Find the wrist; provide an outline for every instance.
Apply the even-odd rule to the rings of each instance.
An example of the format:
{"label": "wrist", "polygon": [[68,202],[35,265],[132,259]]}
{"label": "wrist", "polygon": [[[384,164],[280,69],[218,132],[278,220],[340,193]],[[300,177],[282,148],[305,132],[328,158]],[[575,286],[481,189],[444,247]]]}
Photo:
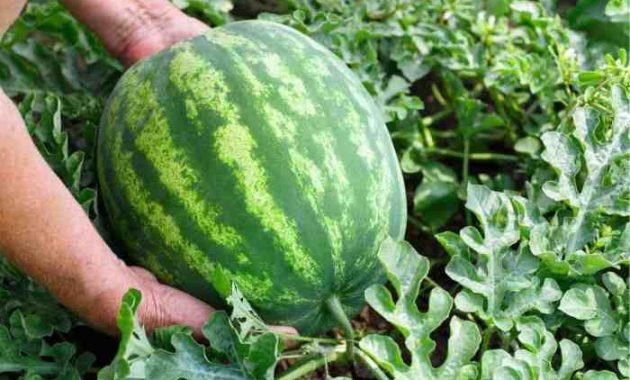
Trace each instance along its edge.
{"label": "wrist", "polygon": [[61,295],[68,298],[66,303],[60,298],[63,303],[71,308],[91,326],[108,334],[113,335],[118,334],[117,317],[124,294],[132,287],[141,291],[144,297],[145,291],[131,270],[119,258],[114,258],[117,262],[111,265],[95,268],[81,277],[78,282],[77,291],[73,294]]}

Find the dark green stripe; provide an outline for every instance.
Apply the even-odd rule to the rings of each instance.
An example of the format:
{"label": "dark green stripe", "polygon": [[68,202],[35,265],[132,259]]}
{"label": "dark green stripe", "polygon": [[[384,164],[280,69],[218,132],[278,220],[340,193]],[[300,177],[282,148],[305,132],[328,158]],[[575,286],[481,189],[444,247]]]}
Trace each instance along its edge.
{"label": "dark green stripe", "polygon": [[[339,125],[339,120],[345,119],[345,110],[325,92],[340,88],[339,74],[324,79],[325,87],[321,87],[312,76],[306,75],[302,68],[303,58],[285,52],[293,52],[297,48],[288,40],[271,35],[275,28],[266,28],[259,25],[250,25],[240,23],[231,30],[237,34],[254,41],[258,49],[271,52],[280,56],[293,75],[300,77],[309,91],[314,92],[308,95],[320,105],[317,115],[310,117],[304,117],[291,111],[288,106],[284,109],[299,126],[312,126],[312,128],[302,128],[298,141],[307,141],[301,148],[308,149],[310,156],[322,163],[323,157],[316,141],[311,138],[313,131],[329,130],[335,138],[334,150],[343,164],[351,184],[352,194],[333,194],[324,201],[326,214],[339,218],[341,209],[338,197],[350,198],[352,201],[350,206],[353,213],[352,218],[357,221],[352,231],[344,231],[344,258],[348,267],[345,276],[338,276],[339,285],[346,285],[351,278],[358,282],[360,278],[374,276],[364,267],[353,267],[353,263],[366,255],[366,247],[375,247],[374,240],[380,232],[366,230],[364,221],[372,217],[375,210],[365,206],[365,190],[379,180],[378,175],[360,179],[359,174],[372,172],[366,164],[352,147],[349,130],[346,125],[345,133],[339,132],[343,125]],[[271,78],[266,78],[261,74],[266,71],[263,65],[259,65],[257,72],[263,81],[276,82]],[[249,54],[261,54],[244,48],[238,50],[245,60]],[[315,57],[320,53],[305,45],[305,54],[311,53]],[[352,102],[351,88],[346,86],[344,96]],[[360,114],[361,125],[366,127],[368,122],[367,115]],[[376,145],[380,139],[372,139],[370,148],[376,152]],[[358,104],[352,103],[353,108],[359,109]],[[280,96],[277,91],[275,94],[279,100]],[[387,220],[381,221],[386,226]],[[376,262],[372,267],[377,268]],[[331,68],[335,75],[335,68]]]}
{"label": "dark green stripe", "polygon": [[[214,65],[226,75],[227,82],[232,84],[230,96],[231,101],[240,106],[240,117],[244,124],[248,126],[257,143],[256,155],[266,170],[271,194],[286,215],[292,220],[296,222],[298,231],[309,231],[300,236],[301,242],[306,249],[324,269],[331,267],[327,237],[319,222],[318,218],[299,191],[296,178],[286,165],[289,158],[288,148],[285,143],[278,141],[264,119],[262,108],[267,101],[273,103],[277,101],[272,95],[269,100],[257,98],[251,94],[251,90],[241,78],[241,74],[230,50],[202,40],[197,40],[195,46],[198,54],[207,57],[221,57],[212,59]],[[286,265],[284,257],[280,254],[276,256],[274,267],[277,276],[281,276],[285,269],[280,269]],[[265,83],[274,83],[271,79],[264,76],[262,72],[255,71],[258,79]],[[326,277],[324,283],[333,284],[332,273],[327,269],[323,271]],[[258,225],[258,230],[263,226]]]}
{"label": "dark green stripe", "polygon": [[[100,130],[106,132],[99,138],[99,155],[102,159],[100,168],[102,185],[111,189],[110,198],[105,199],[108,211],[120,210],[120,213],[110,214],[110,219],[116,231],[138,262],[144,265],[148,262],[148,256],[160,252],[159,260],[172,276],[177,279],[177,284],[189,289],[199,289],[198,296],[220,305],[219,299],[208,283],[194,270],[185,265],[184,260],[174,260],[176,253],[167,254],[168,248],[159,230],[150,227],[144,220],[134,213],[135,207],[124,194],[125,179],[118,177],[114,171],[112,151],[114,140],[119,133],[125,132],[122,137],[124,151],[133,151],[128,129],[124,127],[124,116],[127,112],[128,97],[134,96],[132,87],[120,87],[122,99],[119,112],[115,116],[115,120],[106,120],[106,127]],[[143,80],[150,71],[146,66],[143,74],[139,72],[138,79]]]}

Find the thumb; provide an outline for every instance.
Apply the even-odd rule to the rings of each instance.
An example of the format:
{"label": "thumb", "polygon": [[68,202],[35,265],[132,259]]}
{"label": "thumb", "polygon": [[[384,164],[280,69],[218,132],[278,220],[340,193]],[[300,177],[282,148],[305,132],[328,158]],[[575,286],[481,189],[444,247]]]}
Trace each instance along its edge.
{"label": "thumb", "polygon": [[161,284],[157,282],[151,281],[149,287],[146,302],[140,305],[140,317],[147,330],[151,331],[159,327],[174,325],[186,325],[192,327],[194,336],[199,339],[203,338],[202,328],[209,318],[214,309],[205,303],[177,289]]}
{"label": "thumb", "polygon": [[26,2],[26,0],[14,0],[10,1],[0,1],[0,39],[15,20],[19,17],[20,13]]}

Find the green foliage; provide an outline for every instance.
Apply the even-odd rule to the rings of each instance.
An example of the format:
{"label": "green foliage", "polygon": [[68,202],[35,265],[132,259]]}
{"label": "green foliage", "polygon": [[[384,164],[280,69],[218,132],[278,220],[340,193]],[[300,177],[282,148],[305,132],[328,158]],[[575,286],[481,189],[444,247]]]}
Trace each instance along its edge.
{"label": "green foliage", "polygon": [[610,1],[592,0],[578,0],[575,8],[571,9],[568,13],[567,18],[570,26],[574,29],[584,33],[587,37],[588,54],[592,57],[596,59],[604,53],[615,53],[619,47],[623,47],[627,49],[630,45],[630,3],[626,0],[614,0]]}
{"label": "green foliage", "polygon": [[577,108],[573,114],[574,131],[570,133],[555,131],[546,133],[541,137],[545,148],[541,156],[557,173],[556,179],[543,183],[542,190],[545,195],[555,201],[562,202],[567,211],[565,216],[558,211],[555,218],[549,223],[539,223],[532,229],[530,248],[553,272],[589,274],[630,259],[630,224],[627,219],[630,214],[630,181],[627,175],[630,171],[630,109],[626,95],[621,87],[613,87],[609,96],[609,105],[604,112],[587,106]]}
{"label": "green foliage", "polygon": [[506,194],[492,191],[482,185],[469,185],[467,206],[477,217],[482,227],[483,235],[474,227],[468,226],[461,231],[459,237],[451,235],[442,235],[442,242],[447,239],[456,240],[449,242],[463,248],[454,254],[446,268],[446,274],[465,288],[457,294],[455,301],[457,308],[465,312],[476,313],[481,319],[505,331],[510,330],[518,317],[532,310],[547,314],[554,311],[554,303],[560,299],[562,293],[555,280],[536,275],[538,261],[523,244],[512,248],[520,239],[520,223],[528,223],[532,216],[522,212],[528,208],[517,206],[527,205],[526,200],[517,198],[513,200]]}
{"label": "green foliage", "polygon": [[606,272],[601,277],[602,286],[591,284],[576,284],[565,292],[559,305],[559,310],[572,317],[583,322],[585,331],[590,335],[597,338],[595,342],[595,349],[598,356],[604,360],[617,362],[617,367],[620,373],[626,377],[630,376],[630,296],[628,283],[629,277],[624,279],[614,272]]}
{"label": "green foliage", "polygon": [[359,347],[363,350],[380,366],[397,379],[477,379],[476,366],[470,362],[478,349],[481,339],[478,328],[473,322],[464,321],[453,315],[450,321],[450,333],[447,356],[442,365],[434,369],[430,357],[436,346],[430,335],[449,317],[453,302],[451,296],[444,289],[437,287],[431,290],[428,301],[428,310],[424,313],[420,312],[416,304],[421,283],[429,271],[429,260],[418,254],[408,242],[396,242],[387,239],[383,244],[379,253],[379,258],[398,297],[395,302],[390,292],[383,285],[374,285],[366,291],[366,299],[369,305],[402,333],[407,348],[411,354],[411,361],[409,365],[403,361],[401,352],[395,341],[389,336],[373,334],[364,337],[359,343]]}
{"label": "green foliage", "polygon": [[[57,1],[30,0],[24,13],[2,39],[0,54],[0,85],[9,96],[34,92],[50,92],[64,96],[63,101],[74,104],[77,112],[89,107],[94,108],[95,97],[107,95],[112,88],[122,68],[113,58],[109,57],[96,37],[69,15]],[[97,116],[100,111],[93,110]]]}
{"label": "green foliage", "polygon": [[[203,334],[211,346],[209,348],[195,341],[190,328],[185,326],[174,326],[157,329],[149,339],[136,316],[141,300],[141,294],[133,288],[124,296],[118,316],[118,326],[120,330],[120,343],[118,352],[113,362],[99,372],[98,380],[131,379],[156,379],[160,380],[185,379],[191,380],[214,379],[232,380],[249,379],[260,380],[273,379],[275,366],[282,348],[282,342],[259,318],[237,288],[234,286],[228,301],[234,309],[230,317],[223,311],[214,312],[203,329]],[[231,364],[224,364],[226,357]]]}
{"label": "green foliage", "polygon": [[[331,361],[342,363],[335,373],[351,376],[344,366],[345,344],[356,344],[357,357],[378,379],[552,379],[605,380],[630,377],[629,267],[630,255],[629,107],[630,77],[626,51],[630,34],[627,0],[579,0],[573,9],[554,9],[553,1],[461,0],[400,1],[288,0],[278,8],[282,13],[261,15],[297,28],[331,49],[352,68],[380,106],[390,129],[413,199],[414,224],[409,235],[415,246],[424,246],[433,234],[445,251],[424,249],[428,259],[418,254],[408,243],[387,241],[379,254],[393,288],[375,286],[365,294],[368,302],[393,328],[357,332],[358,343],[298,336],[301,347],[285,351],[280,338],[259,319],[235,288],[231,297],[232,315],[217,311],[202,329],[211,346],[197,343],[188,327],[168,326],[147,337],[136,316],[141,295],[131,290],[122,302],[119,318],[122,339],[114,362],[99,371],[99,379],[204,379],[272,379],[283,359],[300,359],[282,378],[299,378],[322,366],[332,377]],[[123,68],[107,54],[99,42],[55,1],[30,0],[26,11],[0,43],[0,86],[16,101],[39,151],[99,226],[93,153],[96,130],[105,100]],[[92,356],[73,333],[81,323],[40,287],[1,260],[0,277],[0,378],[76,379],[96,373]],[[241,17],[227,0],[174,0],[177,7],[216,26]],[[444,252],[450,262],[444,267],[440,263]]]}
{"label": "green foliage", "polygon": [[484,353],[481,366],[482,368],[481,379],[543,379],[566,380],[571,379],[574,372],[583,367],[582,354],[578,345],[569,340],[564,339],[559,343],[562,361],[557,370],[552,367],[553,357],[557,350],[558,344],[553,334],[547,330],[542,320],[536,317],[525,317],[520,319],[516,326],[518,333],[517,339],[522,348],[516,350],[512,356],[503,350],[491,350]]}
{"label": "green foliage", "polygon": [[58,337],[65,337],[78,322],[67,310],[62,307],[42,288],[18,272],[2,258],[0,258],[0,373],[9,373],[20,379],[36,379],[44,377],[53,377],[59,379],[76,379],[90,370],[95,358],[90,352],[80,352],[76,346],[69,342],[59,341]]}

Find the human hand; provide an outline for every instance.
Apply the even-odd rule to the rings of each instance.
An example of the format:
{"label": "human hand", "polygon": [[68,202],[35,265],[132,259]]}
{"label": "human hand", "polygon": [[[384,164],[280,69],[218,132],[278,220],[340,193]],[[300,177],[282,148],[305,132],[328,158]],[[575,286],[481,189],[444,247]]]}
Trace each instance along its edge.
{"label": "human hand", "polygon": [[129,66],[141,59],[149,56],[170,46],[175,43],[203,33],[210,28],[200,21],[186,15],[166,0],[116,0],[112,1],[92,0],[61,0],[65,7],[78,19],[94,31],[99,37],[111,54],[121,60],[125,65]]}
{"label": "human hand", "polygon": [[[3,159],[0,171],[0,247],[10,261],[49,290],[59,301],[72,310],[94,327],[111,334],[117,334],[116,318],[122,297],[129,288],[135,288],[143,294],[143,301],[140,306],[139,318],[149,332],[158,327],[176,324],[192,326],[196,337],[202,338],[201,330],[213,311],[209,305],[181,291],[158,282],[150,272],[138,267],[129,267],[112,252],[99,235],[80,206],[38,153],[29,136],[18,110],[8,97],[0,90],[0,155]],[[288,334],[295,334],[295,330],[287,327],[274,327],[276,331]]]}
{"label": "human hand", "polygon": [[[142,291],[144,299],[139,311],[141,320],[148,330],[167,325],[180,324],[192,326],[197,337],[201,337],[201,328],[213,310],[210,306],[181,291],[159,283],[154,276],[144,269],[126,266],[107,246],[98,234],[79,205],[38,153],[14,104],[0,91],[0,156],[4,157],[0,170],[0,245],[9,260],[45,287],[62,303],[74,311],[94,327],[112,334],[117,332],[116,317],[122,296],[130,287]],[[207,26],[183,14],[165,0],[135,0],[102,2],[98,0],[65,0],[64,3],[101,36],[111,52],[129,64],[167,47],[171,44],[204,32]],[[0,29],[7,28],[19,14],[25,0],[0,1]],[[295,330],[287,327],[272,327],[286,334],[295,334]],[[134,10],[142,15],[137,18],[132,17]]]}
{"label": "human hand", "polygon": [[[141,267],[128,267],[137,282],[136,289],[141,291],[143,298],[139,310],[139,316],[146,328],[150,331],[158,327],[172,325],[186,325],[192,327],[195,337],[203,339],[202,328],[214,310],[206,304],[182,291],[160,283],[152,273]],[[282,326],[270,326],[273,331],[286,335],[293,335],[297,334],[296,330],[290,327]]]}
{"label": "human hand", "polygon": [[[166,0],[115,0],[111,1],[91,0],[62,0],[63,4],[73,15],[97,34],[110,53],[128,66],[143,58],[147,57],[170,46],[175,43],[203,33],[210,28],[200,21],[186,15]],[[0,38],[19,15],[27,0],[1,0],[0,5]]]}
{"label": "human hand", "polygon": [[2,36],[15,20],[19,15],[27,0],[0,0],[0,38]]}

